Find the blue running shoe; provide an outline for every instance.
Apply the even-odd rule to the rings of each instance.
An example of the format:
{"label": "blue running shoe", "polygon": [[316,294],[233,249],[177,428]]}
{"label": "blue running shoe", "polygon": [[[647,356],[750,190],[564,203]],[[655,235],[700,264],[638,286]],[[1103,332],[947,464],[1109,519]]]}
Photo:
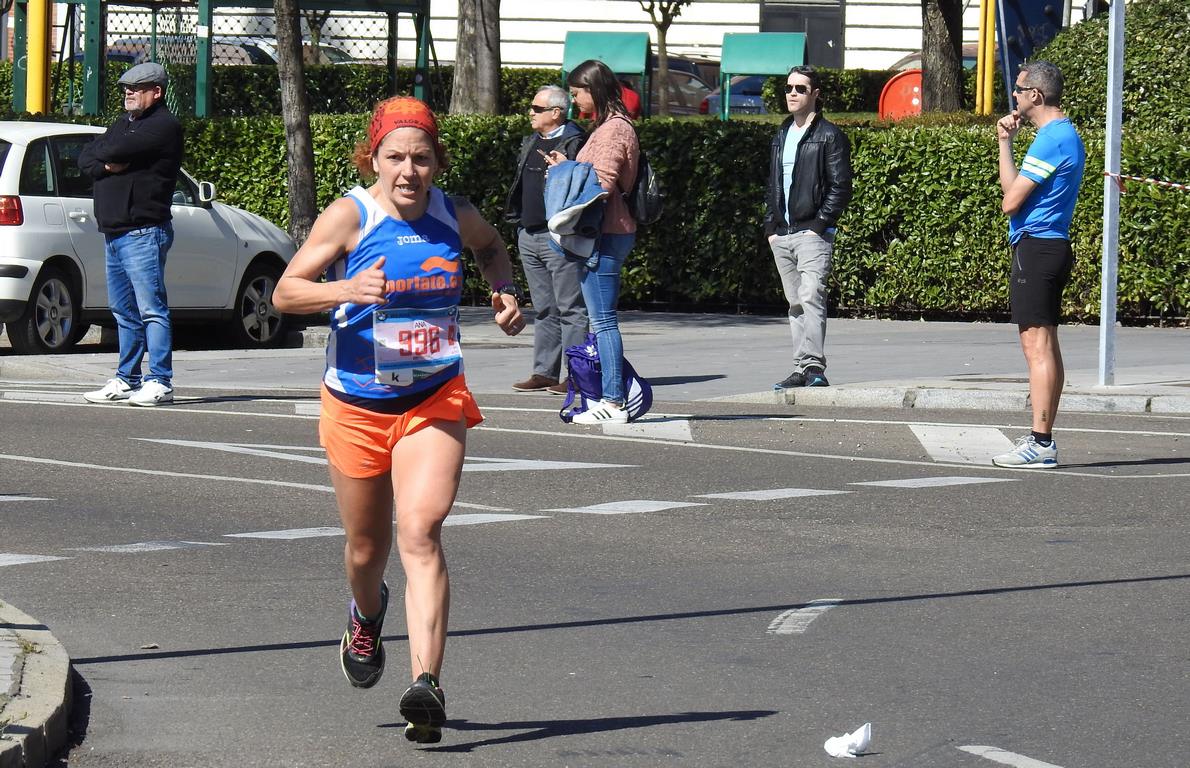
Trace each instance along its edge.
{"label": "blue running shoe", "polygon": [[805,382],[804,386],[809,387],[821,387],[830,386],[825,374],[824,369],[816,367],[810,367],[805,370],[804,374]]}
{"label": "blue running shoe", "polygon": [[1000,467],[1030,469],[1043,469],[1054,468],[1058,467],[1056,440],[1052,440],[1048,446],[1043,446],[1036,442],[1035,438],[1030,434],[1020,438],[1016,442],[1016,446],[1012,451],[993,457],[993,464]]}
{"label": "blue running shoe", "polygon": [[341,641],[340,652],[341,668],[349,683],[356,688],[370,688],[378,682],[384,670],[385,655],[381,639],[382,626],[387,609],[389,594],[387,584],[382,581],[381,588],[381,608],[379,616],[373,620],[366,621],[360,616],[353,598],[349,608],[349,623]]}

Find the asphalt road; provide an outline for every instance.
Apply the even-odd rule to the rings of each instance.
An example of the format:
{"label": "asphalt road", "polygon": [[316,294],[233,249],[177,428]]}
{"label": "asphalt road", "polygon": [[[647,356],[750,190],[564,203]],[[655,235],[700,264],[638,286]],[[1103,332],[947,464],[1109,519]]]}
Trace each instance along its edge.
{"label": "asphalt road", "polygon": [[[317,441],[313,391],[207,392],[160,410],[78,404],[83,385],[4,385],[0,406],[0,552],[42,558],[0,568],[3,597],[47,623],[72,656],[76,671],[76,743],[60,765],[149,767],[401,765],[566,766],[814,766],[830,764],[822,742],[871,721],[874,739],[863,766],[987,768],[991,752],[1015,766],[1182,768],[1190,751],[1187,639],[1190,601],[1190,420],[1173,416],[1063,415],[1060,471],[1013,472],[953,457],[944,438],[964,434],[968,442],[1016,437],[1022,416],[975,412],[847,411],[729,403],[657,403],[649,423],[614,434],[559,423],[549,396],[481,396],[487,422],[470,433],[466,471],[446,539],[454,597],[444,677],[450,721],[442,744],[420,749],[404,742],[396,701],[408,680],[400,601],[394,601],[385,633],[390,668],[372,691],[351,689],[335,658],[348,600],[334,503]],[[387,578],[397,593],[403,580],[394,559]]]}

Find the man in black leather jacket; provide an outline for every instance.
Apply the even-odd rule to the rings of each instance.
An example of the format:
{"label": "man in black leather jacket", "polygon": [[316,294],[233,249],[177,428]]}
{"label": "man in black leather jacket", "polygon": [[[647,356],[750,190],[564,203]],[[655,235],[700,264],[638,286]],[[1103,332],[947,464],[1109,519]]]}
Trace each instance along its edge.
{"label": "man in black leather jacket", "polygon": [[775,259],[787,301],[794,350],[792,374],[773,386],[777,390],[805,386],[827,386],[825,347],[827,311],[827,282],[830,273],[836,224],[852,195],[852,177],[848,137],[821,115],[821,94],[819,76],[812,66],[796,66],[787,76],[786,105],[790,114],[773,139],[764,229]]}
{"label": "man in black leather jacket", "polygon": [[530,107],[531,134],[523,140],[517,163],[517,173],[507,197],[505,219],[518,224],[518,249],[529,287],[531,303],[535,312],[533,373],[526,380],[512,384],[516,391],[544,391],[554,394],[565,394],[568,386],[560,380],[564,348],[586,342],[588,317],[580,286],[581,263],[566,258],[551,248],[544,201],[545,156],[555,150],[573,161],[586,139],[586,133],[566,117],[569,106],[569,92],[555,84],[539,88]]}
{"label": "man in black leather jacket", "polygon": [[[153,406],[172,401],[172,331],[164,278],[166,255],[173,241],[171,205],[183,154],[183,129],[163,102],[168,79],[164,66],[148,61],[130,68],[119,80],[127,113],[81,151],[78,163],[81,170],[93,178],[94,211],[99,230],[105,234],[106,272],[109,304],[118,327],[119,359],[116,375],[102,388],[85,394],[84,399],[96,403],[128,400],[131,405]],[[149,374],[142,378],[142,359],[149,353]]]}

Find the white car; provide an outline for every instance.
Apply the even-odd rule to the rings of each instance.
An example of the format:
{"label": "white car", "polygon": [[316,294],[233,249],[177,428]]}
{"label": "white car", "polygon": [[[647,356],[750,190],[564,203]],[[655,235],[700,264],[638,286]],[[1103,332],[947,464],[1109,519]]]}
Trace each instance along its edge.
{"label": "white car", "polygon": [[[0,120],[0,317],[14,350],[28,354],[62,352],[76,343],[92,322],[114,327],[107,296],[104,239],[93,216],[92,179],[80,171],[76,162],[82,149],[105,129],[82,125]],[[287,319],[273,306],[272,295],[280,275],[295,252],[295,244],[283,230],[255,214],[216,202],[213,184],[196,181],[184,171],[179,176],[172,207],[175,238],[166,260],[167,294],[174,324],[200,322],[221,324],[235,346],[250,348],[272,346],[284,339]]]}

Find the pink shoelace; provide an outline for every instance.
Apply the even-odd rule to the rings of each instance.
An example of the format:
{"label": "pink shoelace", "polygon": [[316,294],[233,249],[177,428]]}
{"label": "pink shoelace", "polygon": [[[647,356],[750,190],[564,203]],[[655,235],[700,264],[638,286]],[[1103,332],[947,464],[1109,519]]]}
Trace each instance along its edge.
{"label": "pink shoelace", "polygon": [[352,627],[351,637],[349,641],[349,651],[360,656],[370,656],[375,653],[376,643],[376,625],[362,622],[353,615],[351,619]]}

